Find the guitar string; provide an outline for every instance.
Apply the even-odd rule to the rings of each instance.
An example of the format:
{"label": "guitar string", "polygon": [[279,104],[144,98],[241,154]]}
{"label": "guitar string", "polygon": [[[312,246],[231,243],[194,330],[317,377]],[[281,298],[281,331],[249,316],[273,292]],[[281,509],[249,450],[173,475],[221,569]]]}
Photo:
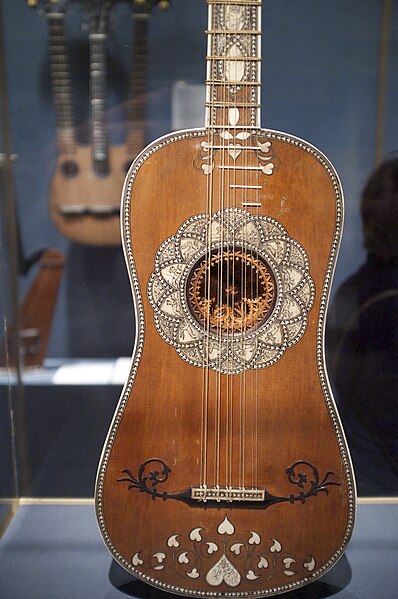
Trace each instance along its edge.
{"label": "guitar string", "polygon": [[[245,433],[244,421],[245,413],[245,380],[242,371],[239,377],[240,382],[239,389],[239,460],[240,467],[239,470],[239,487],[244,488],[244,455]],[[240,296],[240,354],[242,359],[244,348],[244,322],[243,303],[245,280],[245,273],[244,260],[245,250],[244,243],[242,243],[240,261],[238,262],[239,266],[240,286],[239,294]],[[240,208],[242,208],[244,191],[243,187],[245,182],[244,179],[245,170],[242,170],[242,175],[240,178],[236,177],[242,186],[242,189],[236,188],[238,196],[240,200]],[[238,76],[237,61],[235,61],[235,80],[238,81]],[[246,150],[243,153],[243,168],[245,164]],[[237,95],[237,100],[243,92],[244,86]],[[241,111],[239,113],[239,121],[242,117]],[[246,9],[242,6],[243,16]],[[236,175],[238,174],[238,170],[236,170]],[[240,28],[237,26],[237,30]]]}
{"label": "guitar string", "polygon": [[[220,486],[220,477],[221,469],[220,458],[222,431],[222,409],[223,405],[222,390],[222,382],[223,380],[221,372],[222,368],[223,342],[223,302],[225,279],[223,264],[224,262],[225,236],[225,229],[226,225],[225,218],[225,169],[221,169],[219,176],[219,208],[221,216],[220,228],[221,236],[219,246],[218,275],[218,296],[217,300],[218,310],[218,340],[219,366],[217,376],[217,407],[216,411],[217,417],[217,466],[216,487]],[[221,98],[218,90],[217,95],[217,105],[219,108],[219,114],[220,124],[223,128],[221,137],[220,164],[222,167],[225,162],[227,140],[225,138],[225,132],[228,127],[227,114],[227,109],[225,101],[226,81],[225,60],[222,60],[219,66],[224,65],[221,71],[223,74],[223,83],[221,86]],[[219,34],[216,52],[221,54],[225,59],[226,43],[226,39],[227,33]],[[217,29],[218,24],[222,24],[220,17],[223,12],[221,7],[218,11],[215,27]],[[227,25],[224,12],[224,26],[226,31]]]}
{"label": "guitar string", "polygon": [[[250,425],[250,455],[251,459],[250,468],[250,473],[251,487],[254,487],[253,473],[254,469],[254,437],[253,433],[254,425],[254,407],[253,378],[253,369],[247,375],[249,379],[250,409],[249,417]],[[250,243],[249,254],[251,267],[249,272],[250,276],[250,302],[254,297],[254,293],[255,281],[258,276],[257,269],[253,269],[254,261],[254,251]],[[252,58],[252,41],[251,36],[247,36],[245,40],[248,56]],[[254,181],[251,175],[252,171],[246,170],[247,186],[250,191],[250,197],[252,197],[252,190],[250,186]],[[253,26],[252,20],[253,14],[252,7],[247,7],[247,15],[248,27]],[[251,124],[252,112],[251,105],[246,107],[246,122]],[[248,86],[246,92],[245,103],[250,105],[251,97],[251,87]],[[245,309],[250,313],[250,318],[253,319],[253,305],[248,302]],[[252,75],[252,65],[249,63],[247,70],[250,82]],[[252,207],[250,211],[256,213],[256,207]],[[253,156],[254,150],[250,150],[250,159]],[[253,145],[253,137],[251,137],[251,148]],[[256,189],[254,189],[255,198],[257,198]],[[248,165],[252,162],[249,160]]]}
{"label": "guitar string", "polygon": [[[224,213],[225,204],[224,189],[228,187],[228,206],[231,207],[231,196],[234,207],[236,204],[237,188],[234,183],[234,192],[230,193],[231,170],[233,174],[233,180],[236,181],[236,167],[237,157],[232,156],[234,169],[231,169],[231,155],[228,150],[223,136],[219,154],[226,169],[222,169],[219,178],[219,210],[221,214],[219,249],[217,276],[218,282],[218,307],[221,311],[218,315],[219,357],[219,364],[216,391],[215,419],[217,424],[217,429],[215,449],[216,457],[215,476],[216,484],[219,484],[220,465],[221,419],[222,402],[221,393],[222,389],[221,382],[222,314],[224,283],[226,277],[225,285],[229,283],[230,275],[229,271],[230,265],[230,247],[224,248],[224,234],[225,230]],[[217,93],[216,81],[212,81],[211,94],[211,114],[216,117],[215,125],[221,124],[225,125],[230,114],[230,95],[226,92],[227,85],[225,67],[223,82],[221,88],[221,99]],[[226,395],[226,465],[226,485],[228,481],[228,453],[230,462],[230,468],[229,483],[232,479],[233,423],[233,415],[231,407],[232,387],[232,378],[227,376]],[[246,431],[247,425],[247,388],[246,373],[240,385],[241,392],[240,419],[241,453],[240,465],[241,475],[241,485],[244,486],[245,476]],[[251,435],[253,444],[258,448],[258,426],[257,422],[258,404],[258,385],[255,377],[254,386],[251,394],[254,399],[255,407],[252,411],[252,428]],[[227,345],[229,351],[230,339],[234,329],[233,303],[229,304],[230,294],[226,293],[227,313],[232,313],[232,325],[226,327]],[[247,270],[254,270],[241,260],[241,300],[244,291],[247,287]],[[247,304],[245,309],[241,301],[241,324],[243,328],[241,337],[244,338],[247,328]],[[249,136],[251,108],[243,107],[244,121],[244,129]],[[210,274],[212,241],[210,232],[208,249],[209,263],[209,270],[207,285],[208,291],[207,299],[210,299]],[[249,169],[244,168],[243,174],[242,201],[245,195],[245,189],[250,184]],[[213,130],[208,139],[211,144],[209,150],[211,157],[214,151],[214,135]],[[212,212],[212,189],[208,192],[209,200],[209,216]],[[216,79],[217,71],[217,64],[213,59],[212,68],[212,76]],[[248,167],[248,157],[247,150],[243,149],[244,159],[244,167]],[[226,275],[223,269],[223,254],[226,250]],[[224,32],[224,50],[227,46],[228,31]],[[254,90],[248,85],[244,90],[248,90],[250,98]],[[215,38],[213,33],[213,55],[216,55]],[[210,187],[214,186],[212,169],[210,178]],[[244,256],[248,256],[247,242],[245,242]],[[256,280],[256,295],[258,298],[258,274]],[[232,280],[232,288],[235,283],[235,274],[233,271]],[[219,109],[215,111],[214,99],[218,100],[217,105]],[[252,464],[252,472],[257,471],[257,465]],[[232,246],[235,250],[235,238],[233,233]],[[255,189],[256,201],[259,196],[259,190]],[[251,295],[253,295],[253,281],[250,285]],[[253,267],[253,253],[249,256]],[[237,74],[236,60],[233,71]],[[228,174],[226,182],[224,175],[225,170]],[[211,25],[217,25],[213,17]],[[207,319],[210,328],[210,312]],[[247,100],[247,91],[242,95]],[[229,164],[224,164],[226,156]],[[256,172],[256,181],[260,175]],[[231,261],[235,269],[235,260]],[[242,365],[245,360],[242,353]],[[252,462],[258,461],[252,457]],[[252,447],[252,456],[254,451]]]}
{"label": "guitar string", "polygon": [[[229,153],[228,169],[229,177],[228,191],[229,197],[233,199],[230,203],[230,209],[232,204],[233,209],[232,214],[232,221],[233,225],[232,230],[231,251],[232,257],[231,292],[230,296],[231,302],[231,315],[232,323],[229,332],[231,338],[228,349],[233,351],[235,330],[235,295],[236,291],[235,276],[235,262],[236,240],[235,236],[236,224],[236,188],[231,186],[232,179],[232,185],[236,185],[236,150],[232,149],[232,158]],[[234,443],[233,445],[234,436],[233,432],[234,428],[234,378],[231,374],[228,381],[229,399],[228,411],[229,427],[229,486],[233,488],[233,469]],[[228,99],[232,104],[233,109],[236,104],[236,94],[232,93],[233,85],[229,87]],[[234,68],[229,79],[235,82]],[[235,138],[229,141],[232,142],[232,146],[235,146]],[[231,112],[229,105],[228,116]],[[233,37],[230,35],[229,40]]]}
{"label": "guitar string", "polygon": [[[241,356],[242,367],[244,359],[246,342],[247,322],[247,307],[244,300],[246,299],[248,280],[247,258],[248,256],[247,237],[245,234],[244,239],[244,252],[243,250],[244,259],[242,263],[243,278],[242,299],[243,331],[243,344]],[[244,420],[243,425],[244,434],[243,437],[243,475],[242,485],[244,489],[246,486],[246,471],[247,423],[247,371],[243,366],[242,375],[244,382],[243,413]],[[248,149],[244,154],[244,167],[242,179],[242,190],[241,194],[242,200],[242,209],[248,194],[248,172],[246,167],[248,166]],[[242,27],[244,31],[247,24],[247,6],[242,7]],[[242,106],[243,122],[246,132],[247,120],[247,108]],[[246,100],[246,92],[244,87],[242,91],[243,105]],[[245,36],[243,33],[243,48],[245,53]],[[246,77],[246,63],[243,61],[243,68]]]}
{"label": "guitar string", "polygon": [[[259,486],[258,472],[259,456],[259,370],[255,368],[255,428],[254,432],[255,452],[255,462],[254,466],[255,476],[255,489]],[[255,74],[254,78],[257,85],[251,94],[255,98],[257,106],[254,110],[258,131],[261,124],[260,102],[261,96],[261,61],[259,60],[253,68]],[[261,58],[261,46],[262,14],[261,3],[257,8],[253,7],[253,12],[256,20],[254,30],[258,32],[254,37],[254,49],[257,58]],[[259,169],[258,150],[256,151],[256,163],[257,169],[256,173],[257,185],[260,186],[260,183],[264,182],[264,177],[262,173]],[[261,209],[260,194],[261,189],[258,189],[257,199],[258,209],[259,214]],[[259,288],[257,288],[257,297],[260,296]],[[268,293],[267,288],[264,293]],[[258,145],[258,137],[257,139],[257,147]]]}
{"label": "guitar string", "polygon": [[[207,157],[205,148],[203,150],[207,158],[204,162],[208,166],[203,171],[207,177],[206,192],[206,205],[207,221],[205,235],[205,248],[207,260],[205,268],[203,292],[203,347],[202,392],[202,427],[201,448],[202,472],[201,484],[205,489],[207,485],[208,463],[208,434],[209,412],[209,391],[210,379],[209,364],[210,342],[210,304],[206,302],[210,300],[210,271],[211,249],[211,221],[214,181],[213,176],[214,130],[214,108],[213,63],[208,57],[206,67],[206,77],[207,81],[206,96]],[[207,40],[207,56],[213,56],[213,36],[209,32]],[[213,7],[209,3],[208,10],[208,28],[211,32],[213,16]],[[196,287],[193,291],[195,295],[199,292]]]}
{"label": "guitar string", "polygon": [[[235,125],[236,96],[233,92],[234,86],[230,83],[236,80],[235,71],[236,62],[224,60],[224,76],[225,86],[223,98],[227,103],[226,117],[228,122],[228,141],[227,146],[233,146],[226,151],[228,181],[226,186],[228,195],[228,231],[232,233],[228,241],[226,262],[227,268],[227,281],[226,300],[227,328],[226,332],[227,344],[227,361],[226,392],[227,396],[226,407],[226,461],[225,465],[226,473],[226,486],[233,487],[232,467],[233,461],[233,427],[234,423],[233,412],[233,382],[234,378],[230,371],[233,364],[235,324],[235,263],[236,241],[235,237],[236,213],[232,208],[236,208],[236,188],[231,186],[231,179],[235,185],[236,173],[236,161],[237,161],[235,136],[231,134],[231,125]],[[229,32],[234,29],[234,23],[229,20],[229,27],[225,26],[224,58],[228,58],[228,49],[233,41],[233,35]]]}
{"label": "guitar string", "polygon": [[[228,327],[227,330],[227,356],[233,353],[233,348],[235,328],[235,303],[234,299],[235,295],[235,253],[236,249],[235,236],[235,211],[230,209],[236,207],[236,197],[235,188],[231,188],[231,180],[234,181],[236,169],[236,157],[235,148],[227,152],[227,163],[228,182],[227,186],[229,201],[228,205],[229,211],[229,225],[228,230],[231,231],[231,220],[232,222],[232,239],[230,239],[227,256],[227,267],[228,269],[227,280],[229,290],[226,296],[227,300]],[[233,415],[233,376],[229,372],[230,369],[228,364],[227,371],[227,409],[226,420],[228,425],[227,436],[228,441],[227,446],[228,451],[226,457],[226,474],[227,486],[233,487],[232,473],[233,445],[233,426],[234,422]],[[230,124],[230,117],[236,103],[236,96],[232,93],[233,85],[229,84],[226,90],[228,105],[227,116],[228,114],[228,124]],[[232,42],[232,35],[227,33],[225,43],[225,54],[227,55],[228,44]],[[229,129],[228,144],[234,146],[236,141],[230,138],[231,133]],[[235,81],[233,69],[229,75],[229,80]],[[228,79],[226,70],[227,62],[225,62],[224,72],[226,81]]]}
{"label": "guitar string", "polygon": [[[224,108],[224,117],[225,131],[224,142],[226,147],[223,152],[223,157],[222,166],[228,168],[223,168],[222,172],[227,174],[224,178],[224,184],[226,191],[226,207],[229,211],[226,213],[227,223],[226,223],[228,234],[223,252],[222,264],[225,264],[225,280],[222,291],[225,296],[225,309],[222,309],[226,319],[224,325],[225,330],[227,365],[225,381],[225,397],[223,401],[225,405],[224,415],[225,429],[225,487],[228,488],[228,476],[229,442],[229,415],[230,407],[229,386],[228,357],[230,349],[230,327],[229,323],[230,315],[230,304],[229,281],[230,271],[229,267],[231,247],[229,235],[230,229],[231,219],[229,210],[230,206],[230,151],[227,147],[230,145],[229,134],[229,129],[230,99],[227,69],[227,64],[224,59],[223,79],[223,83],[221,87],[221,98]],[[228,24],[225,19],[225,25],[223,37],[223,56],[226,58],[229,39],[229,29]]]}
{"label": "guitar string", "polygon": [[[221,415],[220,411],[221,407],[221,328],[222,324],[220,316],[222,301],[222,258],[223,236],[224,219],[223,208],[223,171],[215,170],[218,180],[217,189],[218,203],[217,207],[218,219],[216,238],[215,254],[217,274],[215,294],[214,321],[213,325],[216,329],[216,343],[218,358],[217,364],[218,366],[215,378],[214,403],[214,486],[219,488],[220,476],[220,457]],[[222,125],[224,116],[223,106],[219,102],[219,92],[216,84],[219,65],[216,59],[213,63],[214,91],[214,100],[215,104],[214,117],[216,125]],[[222,163],[223,157],[223,138],[219,133],[216,137],[217,141],[217,147],[216,154],[220,163]],[[213,56],[217,56],[221,51],[219,47],[220,40],[216,33],[214,36]],[[217,24],[219,20],[219,8],[215,6],[212,25],[214,32],[217,28]]]}
{"label": "guitar string", "polygon": [[[257,449],[256,444],[256,436],[255,432],[256,428],[257,404],[258,397],[257,396],[257,370],[255,369],[251,376],[253,382],[252,387],[253,406],[252,407],[252,488],[256,488],[257,485],[256,480],[256,453]],[[259,180],[258,171],[254,171],[256,176],[254,177],[256,186],[255,194],[257,207],[256,208],[256,214],[259,215],[259,210],[258,206],[259,200],[259,195],[258,184]],[[254,296],[258,299],[259,295],[259,275],[258,266],[257,264],[255,282],[255,292]],[[257,45],[254,41],[254,37],[250,36],[249,40],[251,56],[253,55]],[[253,22],[253,29],[257,25],[255,17],[255,9],[251,7],[250,12],[251,19]],[[253,73],[254,67],[251,65],[250,72],[250,76],[253,81]],[[250,86],[250,102],[253,97],[253,88]],[[253,109],[250,109],[250,118],[252,118]],[[255,158],[258,151],[254,151]],[[258,139],[256,135],[256,143]],[[259,313],[256,318],[259,318]]]}
{"label": "guitar string", "polygon": [[[255,429],[254,433],[255,447],[255,488],[257,489],[259,485],[258,474],[259,446],[259,423],[258,419],[259,415],[259,397],[258,393],[259,389],[259,373],[257,368],[255,371]],[[255,82],[259,85],[255,88],[256,92],[254,95],[254,89],[251,94],[256,98],[256,102],[260,107],[261,89],[261,61],[259,61],[254,68],[256,75]],[[253,11],[256,16],[255,29],[258,33],[262,31],[261,12],[261,5],[256,8],[253,8]],[[259,33],[254,35],[256,57],[261,58],[261,34]],[[260,115],[260,108],[255,108],[256,120],[256,124],[259,128],[261,124]],[[263,181],[265,179],[260,174],[259,169],[256,172],[257,185],[260,185],[259,181]],[[258,212],[260,212],[260,190],[258,190],[257,200],[258,206],[259,204]],[[257,297],[259,297],[259,290],[257,287]],[[256,164],[258,160],[256,156]]]}

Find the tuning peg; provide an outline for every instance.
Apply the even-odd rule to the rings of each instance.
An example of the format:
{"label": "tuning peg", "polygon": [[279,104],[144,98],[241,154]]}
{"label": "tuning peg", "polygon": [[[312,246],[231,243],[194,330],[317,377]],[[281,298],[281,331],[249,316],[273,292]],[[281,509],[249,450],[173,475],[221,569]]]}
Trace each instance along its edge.
{"label": "tuning peg", "polygon": [[163,10],[166,9],[168,9],[170,7],[170,3],[169,0],[160,0],[159,4],[159,8]]}
{"label": "tuning peg", "polygon": [[27,0],[27,6],[31,8],[35,8],[37,6],[38,2],[38,0]]}

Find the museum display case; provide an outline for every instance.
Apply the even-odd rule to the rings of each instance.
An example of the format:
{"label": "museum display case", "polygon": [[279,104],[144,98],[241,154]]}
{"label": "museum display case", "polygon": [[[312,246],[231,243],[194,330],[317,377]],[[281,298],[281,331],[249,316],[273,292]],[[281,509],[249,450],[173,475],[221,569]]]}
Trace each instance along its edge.
{"label": "museum display case", "polygon": [[[204,256],[185,254],[178,266],[192,269],[173,309],[174,283],[164,292],[171,255],[153,252],[151,270],[141,284],[151,321],[169,353],[195,369],[203,358],[203,348],[183,347],[181,339],[209,318],[208,339],[221,325],[215,312],[212,324],[203,277],[223,261],[260,272],[262,298],[275,286],[276,294],[248,326],[249,336],[278,324],[284,350],[277,353],[269,337],[262,353],[241,352],[243,367],[231,367],[228,338],[240,338],[235,313],[220,334],[218,370],[235,376],[250,370],[267,373],[302,346],[307,323],[312,326],[322,281],[315,278],[317,250],[307,263],[308,248],[325,222],[308,225],[308,239],[293,228],[306,215],[294,209],[304,185],[309,192],[305,199],[316,214],[317,193],[327,194],[314,178],[313,187],[291,166],[297,193],[277,182],[274,194],[271,175],[281,172],[279,157],[259,134],[256,149],[259,166],[236,166],[252,128],[265,127],[277,148],[283,131],[330,169],[338,205],[332,250],[324,249],[329,258],[314,360],[326,361],[326,370],[319,368],[314,382],[332,391],[342,425],[337,436],[347,440],[357,483],[352,479],[349,494],[357,492],[360,504],[371,502],[370,512],[359,512],[361,531],[372,529],[371,520],[379,520],[387,539],[398,495],[398,261],[398,127],[396,100],[398,89],[398,7],[394,0],[319,1],[262,0],[262,27],[261,56],[242,57],[241,29],[247,27],[230,17],[224,70],[208,50],[222,49],[223,21],[210,29],[208,7],[241,6],[244,2],[189,0],[0,0],[0,556],[13,563],[2,543],[11,549],[19,534],[12,526],[26,527],[27,543],[35,544],[34,518],[27,508],[40,509],[38,528],[65,540],[55,521],[75,517],[87,544],[102,541],[85,522],[86,516],[95,528],[93,501],[98,465],[111,422],[133,380],[134,360],[142,331],[140,299],[131,255],[129,217],[130,186],[122,187],[131,164],[147,145],[176,131],[226,126],[222,143],[228,144],[229,128],[238,130],[239,109],[222,94],[209,104],[212,91],[235,76],[235,96],[244,88],[240,110],[252,110],[254,85],[247,74],[254,63],[261,96],[255,96],[257,122],[247,122],[233,149],[199,141],[189,164],[206,179],[217,162],[216,150],[228,154],[228,162],[217,169],[260,169],[265,182],[235,181],[230,188],[262,189],[264,204],[278,198],[278,208],[264,208],[264,218],[286,236],[289,255],[301,254],[300,273],[308,295],[290,294],[287,281],[298,264],[286,257],[280,270],[272,263],[272,242],[261,237],[264,225],[257,214],[245,223],[262,241],[245,253],[244,241],[239,242],[239,256],[219,255],[211,242],[209,268]],[[200,219],[187,209],[174,227],[163,223],[182,206],[191,206],[199,188],[185,176],[178,181],[168,177],[183,159],[178,152],[164,171],[151,171],[149,189],[156,190],[155,202],[147,201],[152,232],[135,224],[135,239],[150,238],[160,248],[157,231],[167,231],[162,240],[194,239]],[[161,494],[157,470],[150,486],[125,462],[125,480],[157,501]],[[109,598],[119,591],[138,596],[127,575],[111,567]],[[300,311],[291,330],[276,313],[288,295]],[[162,366],[167,360],[156,350],[151,358],[166,400],[171,393]],[[161,437],[164,423],[155,400],[146,429]],[[298,428],[313,408],[310,401],[297,407]],[[349,576],[343,566],[332,585],[344,589]],[[327,439],[328,431],[307,425],[316,439]],[[241,203],[246,215],[255,211],[257,198]],[[175,192],[175,207],[161,210],[160,205]],[[89,560],[111,564],[97,548]],[[309,376],[309,364],[294,374],[299,380]],[[5,596],[20,597],[13,585],[4,587]],[[159,148],[154,144],[141,159],[142,163]],[[236,487],[217,483],[217,494]],[[281,448],[288,444],[289,431],[279,438]],[[320,587],[314,597],[335,594]],[[61,582],[52,596],[65,597]],[[156,454],[157,468],[169,466]],[[166,294],[162,306],[158,301],[159,288]],[[212,67],[217,74],[208,92]],[[173,373],[174,389],[182,388]],[[35,580],[37,596],[43,583]],[[227,237],[234,233],[223,224]],[[309,463],[300,455],[297,464]],[[247,33],[259,36],[257,27]],[[282,399],[278,414],[283,418]]]}

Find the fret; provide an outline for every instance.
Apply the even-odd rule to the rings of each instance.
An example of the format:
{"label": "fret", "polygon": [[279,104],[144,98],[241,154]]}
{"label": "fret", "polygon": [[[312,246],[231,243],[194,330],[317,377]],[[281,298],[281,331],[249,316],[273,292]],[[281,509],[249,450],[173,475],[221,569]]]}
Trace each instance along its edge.
{"label": "fret", "polygon": [[208,5],[239,5],[260,7],[262,3],[262,0],[207,0]]}
{"label": "fret", "polygon": [[256,108],[260,107],[260,104],[252,102],[235,102],[231,104],[230,102],[226,101],[227,102],[216,101],[214,102],[207,102],[204,104],[208,107],[216,107],[214,108],[223,107],[227,108],[236,107],[238,108],[243,107],[256,107]]}
{"label": "fret", "polygon": [[261,31],[259,30],[246,30],[234,29],[236,30],[230,29],[214,29],[212,30],[206,30],[206,33],[212,35],[217,35],[222,34],[223,36],[228,35],[261,35]]}
{"label": "fret", "polygon": [[227,82],[223,80],[212,80],[210,79],[205,81],[206,85],[216,86],[220,86],[225,87],[226,85],[231,86],[248,87],[258,87],[262,84],[256,81],[238,81],[228,80],[228,82]]}
{"label": "fret", "polygon": [[210,151],[218,149],[225,150],[236,150],[247,151],[251,150],[251,151],[260,149],[259,146],[252,146],[240,145],[228,144],[227,141],[224,145],[218,144],[209,144],[206,146]]}
{"label": "fret", "polygon": [[243,128],[260,127],[261,52],[261,1],[208,1],[207,53],[206,98],[206,127]]}
{"label": "fret", "polygon": [[247,125],[243,126],[241,125],[219,124],[215,123],[208,127],[210,131],[214,130],[215,131],[228,129],[229,130],[239,130],[244,129],[246,132],[246,130],[250,130],[254,133],[259,131],[259,126],[255,125]]}
{"label": "fret", "polygon": [[210,56],[206,56],[206,60],[209,61],[217,61],[238,62],[260,62],[263,60],[259,57],[245,56],[228,56],[216,55],[212,55]]}
{"label": "fret", "polygon": [[232,189],[262,189],[262,186],[260,185],[240,185],[235,184],[228,186]]}
{"label": "fret", "polygon": [[217,168],[221,170],[225,170],[238,171],[242,170],[247,171],[255,171],[262,172],[262,168],[253,166],[245,166],[225,165],[218,165]]}

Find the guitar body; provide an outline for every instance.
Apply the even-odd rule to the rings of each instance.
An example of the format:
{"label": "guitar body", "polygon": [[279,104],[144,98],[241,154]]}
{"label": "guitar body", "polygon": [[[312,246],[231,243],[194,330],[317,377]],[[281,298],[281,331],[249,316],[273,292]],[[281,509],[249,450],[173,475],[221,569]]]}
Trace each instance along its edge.
{"label": "guitar body", "polygon": [[[258,178],[261,188],[257,195],[260,206],[243,206],[235,172],[228,174],[217,168],[222,149],[213,153],[214,170],[206,156],[207,131],[189,130],[165,136],[152,144],[136,158],[126,179],[123,197],[123,243],[133,291],[137,331],[130,375],[124,389],[101,457],[96,492],[98,523],[106,544],[119,563],[134,575],[165,591],[195,596],[261,596],[277,594],[302,586],[324,574],[341,556],[350,537],[354,518],[355,487],[350,460],[327,378],[323,344],[326,308],[342,228],[342,194],[337,175],[327,159],[308,143],[289,135],[261,129],[247,142],[273,157],[268,176]],[[221,315],[222,334],[210,323],[200,328],[200,311],[204,272],[219,273],[229,282],[234,263],[245,273],[260,272],[262,297],[267,296],[268,316],[253,324],[247,316],[245,331]],[[248,150],[244,168],[256,168],[260,154]],[[234,205],[222,203],[232,187]],[[203,266],[210,254],[212,267],[207,272]],[[209,206],[209,188],[213,199]]]}
{"label": "guitar body", "polygon": [[49,197],[50,214],[53,221],[58,230],[66,237],[75,242],[91,245],[103,245],[114,246],[120,244],[120,205],[118,197],[124,180],[129,156],[125,145],[109,146],[108,150],[109,168],[109,173],[105,175],[96,174],[92,166],[92,146],[76,146],[70,155],[61,154],[50,186]]}

